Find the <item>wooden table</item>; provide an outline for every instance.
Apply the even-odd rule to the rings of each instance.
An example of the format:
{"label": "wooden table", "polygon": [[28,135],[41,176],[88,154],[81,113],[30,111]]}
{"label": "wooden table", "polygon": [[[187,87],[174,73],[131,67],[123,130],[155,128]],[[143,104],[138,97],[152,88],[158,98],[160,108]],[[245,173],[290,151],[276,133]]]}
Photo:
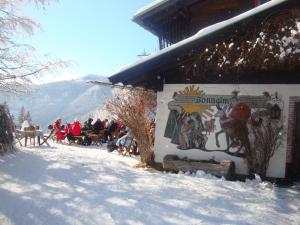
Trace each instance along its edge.
{"label": "wooden table", "polygon": [[43,140],[43,141],[42,145],[44,143],[48,146],[50,146],[47,140],[44,136],[43,132],[40,130],[24,131],[20,130],[16,130],[16,132],[15,136],[18,141],[22,147],[21,140],[24,139],[25,139],[25,148],[27,145],[28,138],[33,138],[34,142],[34,147],[35,145],[35,139],[36,137],[38,141],[38,145],[41,145],[41,140]]}

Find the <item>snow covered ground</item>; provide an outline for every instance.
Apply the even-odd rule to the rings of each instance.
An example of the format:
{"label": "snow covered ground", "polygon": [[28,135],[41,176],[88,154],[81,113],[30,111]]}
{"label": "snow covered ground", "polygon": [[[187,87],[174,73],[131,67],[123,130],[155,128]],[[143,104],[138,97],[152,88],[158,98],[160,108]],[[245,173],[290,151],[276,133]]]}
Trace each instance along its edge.
{"label": "snow covered ground", "polygon": [[50,143],[52,147],[34,148],[22,148],[18,151],[0,158],[0,224],[34,225],[39,224],[48,225],[82,224],[86,225],[119,224],[123,225],[156,224],[182,224],[186,225],[207,224],[295,224],[300,224],[300,184],[287,188],[277,188],[268,183],[262,183],[257,180],[244,182],[230,182],[199,172],[195,175],[148,172],[142,169],[133,168],[138,162],[136,158],[122,157],[115,153],[108,153],[104,147],[84,147],[60,145]]}

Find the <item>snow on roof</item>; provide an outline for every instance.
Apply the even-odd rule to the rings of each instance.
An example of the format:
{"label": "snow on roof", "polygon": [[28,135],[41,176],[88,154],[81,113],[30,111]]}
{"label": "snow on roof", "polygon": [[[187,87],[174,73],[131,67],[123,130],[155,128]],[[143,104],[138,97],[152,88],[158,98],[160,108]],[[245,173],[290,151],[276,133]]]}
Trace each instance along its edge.
{"label": "snow on roof", "polygon": [[152,11],[152,10],[160,7],[164,4],[168,2],[170,2],[173,0],[154,0],[154,1],[147,5],[141,8],[135,13],[134,17],[138,17],[150,11]]}
{"label": "snow on roof", "polygon": [[[124,66],[123,66],[117,71],[110,76],[111,77],[144,63],[151,60],[163,55],[164,55],[172,51],[190,43],[194,41],[202,38],[222,29],[234,24],[240,21],[242,21],[259,13],[276,6],[285,2],[290,1],[288,0],[272,0],[268,2],[250,10],[232,18],[215,24],[202,29],[192,36],[179,42],[152,54],[137,61],[135,63]],[[164,0],[157,0],[159,1],[154,1],[157,2],[164,2]]]}

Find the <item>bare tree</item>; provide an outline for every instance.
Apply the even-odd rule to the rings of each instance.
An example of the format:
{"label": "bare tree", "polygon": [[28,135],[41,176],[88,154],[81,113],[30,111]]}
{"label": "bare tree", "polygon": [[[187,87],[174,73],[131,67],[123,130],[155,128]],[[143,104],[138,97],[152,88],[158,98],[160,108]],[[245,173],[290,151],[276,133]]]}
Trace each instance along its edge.
{"label": "bare tree", "polygon": [[34,3],[37,5],[43,6],[52,0],[0,0],[0,92],[17,93],[21,93],[26,92],[33,76],[40,76],[48,72],[53,71],[65,67],[70,63],[60,60],[51,60],[46,57],[39,57],[35,55],[35,49],[29,45],[17,43],[14,41],[17,35],[21,34],[32,35],[35,29],[39,28],[40,26],[37,22],[28,17],[19,14],[21,7],[29,3]]}
{"label": "bare tree", "polygon": [[154,159],[153,150],[153,145],[151,136],[150,131],[150,121],[149,116],[150,114],[155,115],[156,105],[156,93],[153,91],[147,90],[140,88],[134,88],[130,89],[124,89],[116,91],[111,99],[107,102],[106,107],[108,111],[109,111],[131,130],[137,141],[138,145],[140,149],[141,157],[141,161],[147,165],[151,165]]}

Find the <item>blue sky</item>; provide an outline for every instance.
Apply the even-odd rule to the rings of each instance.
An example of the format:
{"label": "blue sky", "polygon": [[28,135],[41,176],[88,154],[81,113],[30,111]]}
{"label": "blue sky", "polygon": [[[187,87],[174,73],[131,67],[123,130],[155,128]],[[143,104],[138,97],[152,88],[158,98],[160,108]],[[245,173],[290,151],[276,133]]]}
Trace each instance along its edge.
{"label": "blue sky", "polygon": [[26,42],[34,46],[40,55],[49,54],[53,58],[58,58],[75,61],[76,66],[61,72],[57,77],[64,77],[68,78],[73,77],[83,76],[87,74],[96,74],[108,76],[122,66],[138,60],[137,55],[142,53],[144,50],[149,53],[157,50],[158,46],[157,38],[131,20],[135,12],[141,7],[151,2],[151,0],[61,0],[57,3],[53,3],[44,10],[32,6],[27,8],[25,14],[33,18],[41,24],[42,30],[37,30],[31,38],[24,38]]}

